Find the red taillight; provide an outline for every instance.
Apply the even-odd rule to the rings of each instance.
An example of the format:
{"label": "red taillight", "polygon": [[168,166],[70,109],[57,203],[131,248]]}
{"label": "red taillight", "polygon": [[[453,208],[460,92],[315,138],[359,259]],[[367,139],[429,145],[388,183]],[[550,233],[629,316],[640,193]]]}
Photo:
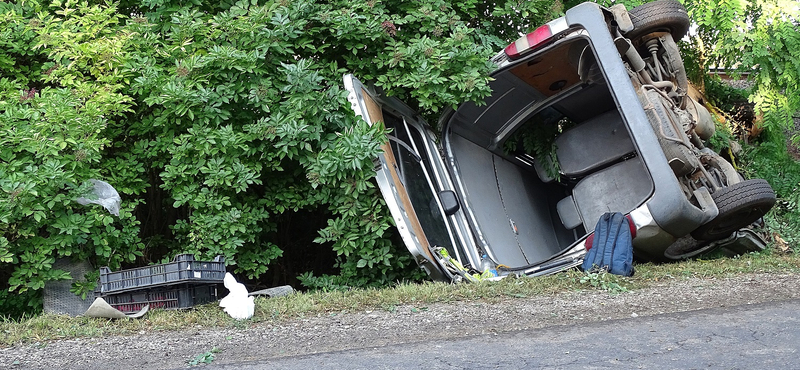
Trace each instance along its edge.
{"label": "red taillight", "polygon": [[520,38],[505,48],[505,53],[511,60],[519,58],[523,54],[549,41],[553,36],[550,25],[546,24],[541,26],[532,32]]}

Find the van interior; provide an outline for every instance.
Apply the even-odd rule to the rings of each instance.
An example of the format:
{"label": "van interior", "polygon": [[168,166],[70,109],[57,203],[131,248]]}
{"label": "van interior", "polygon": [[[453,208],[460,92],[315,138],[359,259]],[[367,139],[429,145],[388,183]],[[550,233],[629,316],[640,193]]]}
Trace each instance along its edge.
{"label": "van interior", "polygon": [[567,249],[591,231],[604,212],[628,213],[646,201],[653,192],[653,183],[624,122],[610,93],[601,69],[597,65],[589,40],[579,36],[569,41],[549,46],[545,51],[493,74],[492,95],[481,105],[470,103],[462,104],[445,125],[443,139],[446,154],[452,158],[462,186],[461,202],[472,210],[471,227],[480,230],[486,245],[482,248],[497,263],[516,269],[540,263]]}

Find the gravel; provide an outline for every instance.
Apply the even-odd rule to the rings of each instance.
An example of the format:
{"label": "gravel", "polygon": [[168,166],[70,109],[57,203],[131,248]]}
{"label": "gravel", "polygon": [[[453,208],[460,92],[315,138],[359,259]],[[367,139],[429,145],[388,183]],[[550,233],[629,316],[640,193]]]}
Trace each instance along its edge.
{"label": "gravel", "polygon": [[510,298],[497,303],[477,301],[444,303],[425,306],[398,306],[389,311],[334,312],[276,323],[253,324],[241,329],[209,329],[194,327],[175,332],[141,332],[137,335],[63,340],[0,349],[0,369],[78,369],[115,368],[167,369],[187,367],[187,361],[214,348],[219,349],[213,364],[226,364],[280,357],[429,340],[489,335],[505,332],[625,318],[633,319],[660,314],[719,307],[727,307],[800,298],[799,274],[750,274],[722,279],[669,279],[648,288],[617,294],[594,290],[566,292],[553,295],[524,298]]}

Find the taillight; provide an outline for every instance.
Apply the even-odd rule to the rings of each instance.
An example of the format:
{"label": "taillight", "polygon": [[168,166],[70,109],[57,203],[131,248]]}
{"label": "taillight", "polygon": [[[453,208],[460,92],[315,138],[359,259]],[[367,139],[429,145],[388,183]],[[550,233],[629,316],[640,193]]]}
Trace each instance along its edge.
{"label": "taillight", "polygon": [[537,28],[532,32],[520,38],[505,48],[505,54],[512,60],[520,58],[523,55],[549,42],[553,37],[556,34],[567,29],[567,25],[566,20],[562,17]]}
{"label": "taillight", "polygon": [[520,38],[506,47],[505,50],[506,55],[511,59],[518,59],[522,54],[534,49],[537,46],[547,41],[552,37],[552,33],[548,25],[543,25],[527,35]]}

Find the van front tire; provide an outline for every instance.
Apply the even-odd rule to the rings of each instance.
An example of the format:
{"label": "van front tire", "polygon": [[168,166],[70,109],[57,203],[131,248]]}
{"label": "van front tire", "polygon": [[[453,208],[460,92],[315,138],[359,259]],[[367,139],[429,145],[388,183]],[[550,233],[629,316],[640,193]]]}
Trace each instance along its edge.
{"label": "van front tire", "polygon": [[625,36],[632,40],[650,33],[661,31],[666,31],[672,34],[674,40],[678,41],[686,35],[690,27],[691,21],[685,8],[681,3],[673,0],[659,0],[635,7],[628,12],[634,27],[631,31],[627,32]]}

